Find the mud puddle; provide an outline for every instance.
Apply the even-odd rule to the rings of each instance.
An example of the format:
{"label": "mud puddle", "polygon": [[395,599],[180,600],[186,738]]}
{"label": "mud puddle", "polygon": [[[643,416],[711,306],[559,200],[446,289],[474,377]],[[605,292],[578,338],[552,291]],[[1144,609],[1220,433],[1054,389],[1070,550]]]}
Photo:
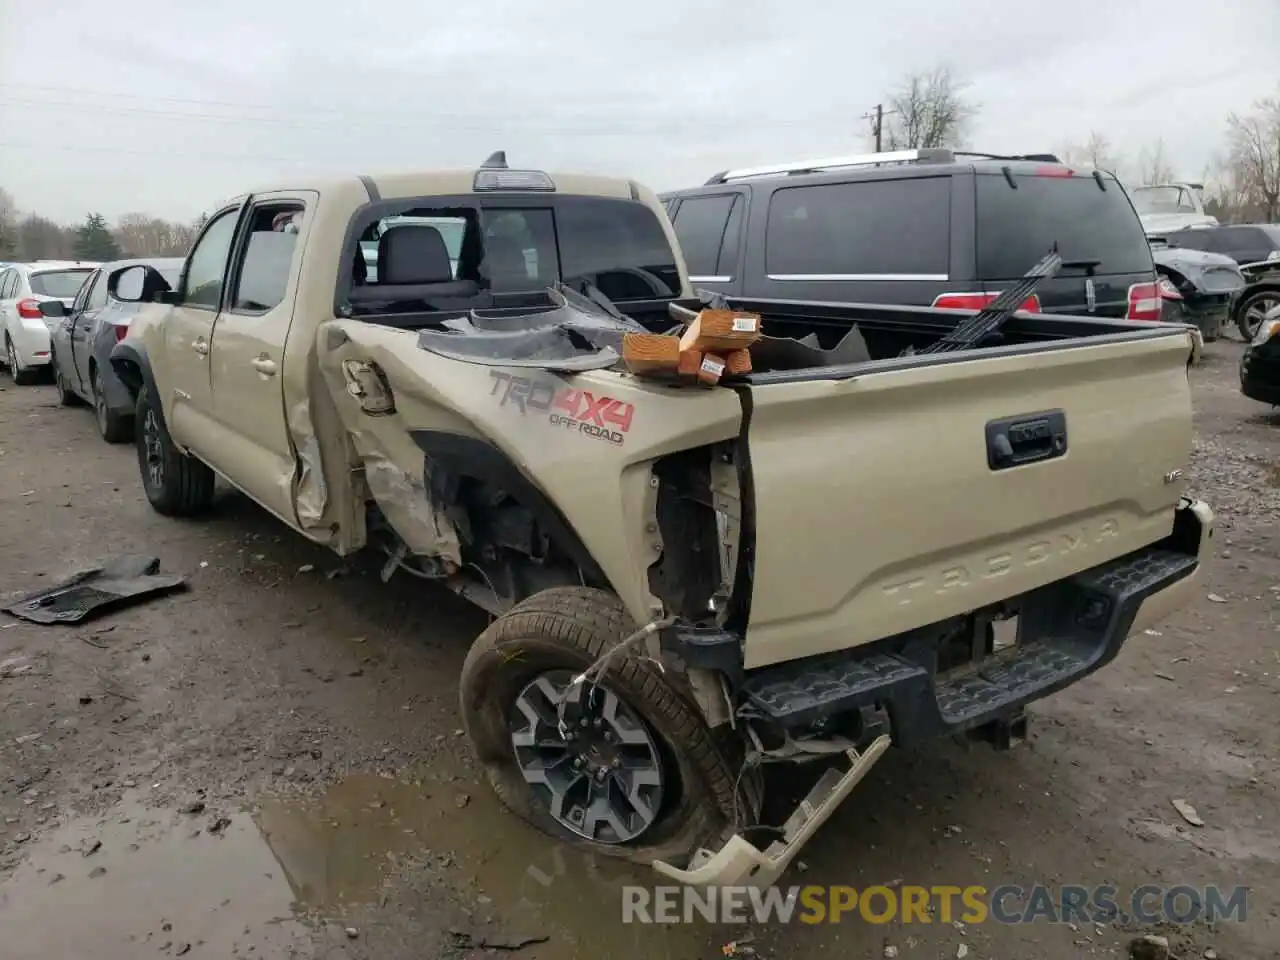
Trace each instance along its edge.
{"label": "mud puddle", "polygon": [[103,818],[78,819],[52,830],[23,850],[26,858],[0,886],[0,928],[3,932],[3,955],[9,960],[47,960],[51,957],[112,960],[146,954],[165,956],[277,957],[306,956],[307,930],[292,917],[293,895],[280,867],[249,816],[234,816],[210,833],[210,817],[150,809],[134,800],[119,804]]}
{"label": "mud puddle", "polygon": [[653,871],[551,842],[503,810],[487,788],[462,794],[455,784],[414,784],[372,775],[350,777],[313,799],[263,800],[256,815],[262,831],[301,903],[317,904],[340,923],[362,915],[364,907],[382,907],[394,912],[437,909],[446,898],[456,907],[449,917],[436,916],[436,922],[476,943],[547,939],[511,956],[545,958],[628,955],[657,950],[662,957],[694,959],[721,955],[720,942],[733,938],[699,926],[659,927],[622,923],[624,884],[655,885],[659,879]]}
{"label": "mud puddle", "polygon": [[204,809],[197,815],[148,807],[132,795],[100,817],[71,820],[25,845],[23,862],[0,886],[0,926],[5,960],[46,960],[50,957],[115,960],[125,956],[312,957],[318,932],[341,941],[349,924],[370,951],[406,925],[438,944],[442,955],[466,956],[481,943],[529,946],[508,956],[546,959],[649,953],[690,960],[721,955],[720,944],[746,932],[742,929],[623,924],[623,885],[657,885],[653,871],[551,842],[502,810],[488,789],[463,794],[454,783],[410,783],[374,775],[358,775],[314,796],[262,796],[252,811]]}

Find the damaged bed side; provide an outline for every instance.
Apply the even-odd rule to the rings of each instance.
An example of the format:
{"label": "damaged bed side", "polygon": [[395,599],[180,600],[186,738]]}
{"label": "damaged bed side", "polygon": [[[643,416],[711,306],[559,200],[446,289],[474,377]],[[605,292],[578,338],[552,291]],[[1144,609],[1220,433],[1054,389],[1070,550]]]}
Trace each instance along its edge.
{"label": "damaged bed side", "polygon": [[[330,407],[348,447],[343,463],[350,476],[348,497],[371,508],[360,520],[368,542],[388,554],[388,575],[397,569],[442,582],[495,614],[550,586],[594,585],[616,590],[636,622],[647,622],[671,604],[654,595],[650,569],[664,552],[658,515],[660,483],[654,469],[681,472],[696,463],[709,475],[713,447],[737,438],[743,412],[732,390],[689,391],[624,376],[607,369],[583,369],[570,376],[538,365],[498,365],[494,360],[465,361],[420,347],[422,333],[350,320],[324,322],[317,332],[316,365],[327,389],[311,409]],[[685,428],[674,436],[669,425],[677,419]],[[340,484],[329,471],[329,494]],[[359,533],[343,537],[354,546]]]}

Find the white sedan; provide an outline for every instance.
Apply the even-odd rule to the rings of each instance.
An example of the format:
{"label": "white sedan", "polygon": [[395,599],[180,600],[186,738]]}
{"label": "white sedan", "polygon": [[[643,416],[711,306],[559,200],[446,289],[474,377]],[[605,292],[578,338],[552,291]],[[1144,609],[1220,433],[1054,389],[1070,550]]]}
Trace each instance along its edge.
{"label": "white sedan", "polygon": [[0,270],[0,337],[3,347],[0,357],[17,384],[31,384],[49,367],[51,360],[51,346],[50,325],[58,321],[47,319],[40,310],[40,302],[59,299],[69,309],[83,283],[99,264],[73,261],[36,261],[31,263],[11,264]]}

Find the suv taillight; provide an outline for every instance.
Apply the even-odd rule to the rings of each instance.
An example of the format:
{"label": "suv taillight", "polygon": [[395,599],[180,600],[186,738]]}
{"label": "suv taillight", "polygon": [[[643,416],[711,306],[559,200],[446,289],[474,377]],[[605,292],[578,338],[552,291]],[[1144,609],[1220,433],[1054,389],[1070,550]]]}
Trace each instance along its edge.
{"label": "suv taillight", "polygon": [[[950,309],[981,310],[995,300],[1000,293],[944,293],[935,298],[932,304],[933,308]],[[1033,294],[1021,305],[1020,310],[1035,313],[1040,313],[1041,306],[1037,296]]]}
{"label": "suv taillight", "polygon": [[1143,321],[1160,321],[1162,308],[1160,283],[1156,282],[1145,282],[1131,285],[1128,289],[1128,302],[1127,319]]}
{"label": "suv taillight", "polygon": [[19,316],[24,319],[42,319],[42,315],[39,308],[39,301],[32,298],[25,298],[18,301],[16,306]]}

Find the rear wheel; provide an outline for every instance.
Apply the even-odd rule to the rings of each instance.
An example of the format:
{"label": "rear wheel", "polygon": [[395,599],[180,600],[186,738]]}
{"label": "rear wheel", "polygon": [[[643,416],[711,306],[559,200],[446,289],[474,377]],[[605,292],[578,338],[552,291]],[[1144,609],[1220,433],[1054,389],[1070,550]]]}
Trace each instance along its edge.
{"label": "rear wheel", "polygon": [[15,346],[10,338],[6,337],[6,359],[12,379],[16,385],[29,385],[36,382],[38,371],[21,366]]}
{"label": "rear wheel", "polygon": [[499,800],[512,812],[548,835],[603,853],[643,861],[682,859],[718,837],[734,810],[735,775],[695,706],[649,661],[628,653],[620,655],[593,689],[590,682],[574,686],[571,680],[636,629],[616,595],[590,588],[568,587],[548,589],[531,597],[494,622],[473,644],[461,673],[462,720]]}
{"label": "rear wheel", "polygon": [[138,394],[135,414],[137,419],[136,446],[143,485],[149,501],[157,512],[170,516],[187,516],[205,509],[212,500],[214,492],[214,474],[207,466],[184,454],[175,447],[164,424],[156,399],[145,384]]}
{"label": "rear wheel", "polygon": [[63,375],[58,363],[56,355],[52,359],[52,365],[54,372],[55,386],[57,390],[60,404],[64,406],[78,406],[84,401],[73,391]]}
{"label": "rear wheel", "polygon": [[1246,342],[1252,342],[1263,320],[1268,313],[1280,306],[1280,290],[1261,290],[1247,297],[1238,306],[1236,312],[1236,323],[1238,331]]}
{"label": "rear wheel", "polygon": [[104,440],[109,443],[124,443],[133,438],[133,417],[121,415],[111,410],[108,404],[100,369],[95,366],[91,374],[91,386],[95,416],[99,430]]}

